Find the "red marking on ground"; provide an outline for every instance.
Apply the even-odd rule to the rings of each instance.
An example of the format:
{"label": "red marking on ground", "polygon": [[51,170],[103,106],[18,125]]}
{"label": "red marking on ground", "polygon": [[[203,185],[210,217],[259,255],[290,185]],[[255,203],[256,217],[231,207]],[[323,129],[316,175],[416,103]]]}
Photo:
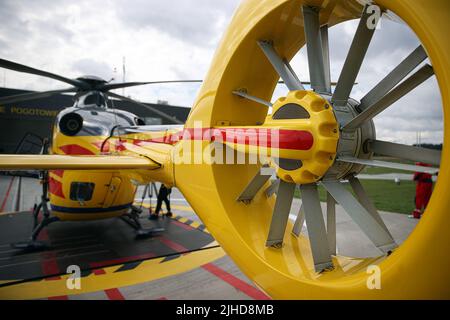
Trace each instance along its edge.
{"label": "red marking on ground", "polygon": [[95,275],[102,275],[107,273],[103,270],[105,269],[94,269],[93,272]]}
{"label": "red marking on ground", "polygon": [[219,278],[225,282],[231,285],[248,296],[256,300],[272,300],[267,295],[240,279],[211,263],[209,263],[202,266],[202,268],[206,270]]}
{"label": "red marking on ground", "polygon": [[96,262],[91,262],[90,265],[93,268],[106,267],[104,266],[119,264],[125,263],[131,261],[143,259],[147,259],[156,257],[157,256],[153,253],[147,253],[143,254],[132,256],[115,259],[102,261]]}
{"label": "red marking on ground", "polygon": [[167,297],[159,297],[161,298],[157,298],[156,300],[168,300]]}
{"label": "red marking on ground", "polygon": [[65,197],[63,191],[62,183],[59,181],[58,181],[51,177],[49,177],[49,192],[54,195],[65,199]]}
{"label": "red marking on ground", "polygon": [[181,245],[163,236],[161,236],[157,239],[165,245],[179,253],[182,252],[184,252],[190,250]]}
{"label": "red marking on ground", "polygon": [[[55,252],[51,251],[47,251],[49,252],[44,252],[40,253],[41,263],[41,267],[43,275],[46,276],[54,274],[59,274],[60,272],[59,266],[58,266]],[[46,228],[44,228],[39,235],[37,240],[42,241],[49,241],[49,238],[48,233]],[[45,278],[46,281],[57,280],[61,279],[61,277],[59,276],[55,276],[53,277]],[[41,219],[41,217],[40,219],[41,215],[39,218],[39,224]]]}
{"label": "red marking on ground", "polygon": [[90,150],[79,145],[73,144],[69,145],[67,145],[61,146],[58,148],[66,154],[71,155],[95,155],[93,154],[95,153]]}
{"label": "red marking on ground", "polygon": [[182,228],[186,230],[191,231],[196,228],[176,220],[172,220],[172,224],[173,223]]}
{"label": "red marking on ground", "polygon": [[48,300],[68,300],[68,296],[55,296],[53,297],[48,297]]}
{"label": "red marking on ground", "polygon": [[[104,291],[107,296],[109,300],[126,300],[120,292],[118,288],[110,288],[112,289],[108,289],[104,290]],[[95,267],[100,264],[113,264],[120,260],[133,258],[132,257],[130,257],[126,258],[113,260],[107,261],[90,263],[90,267]],[[96,269],[92,272],[96,275],[101,275],[106,274],[105,270],[103,269]]]}
{"label": "red marking on ground", "polygon": [[110,300],[125,300],[124,296],[121,293],[118,288],[111,288],[113,289],[108,289],[104,290],[106,294]]}
{"label": "red marking on ground", "polygon": [[6,193],[1,206],[0,208],[0,212],[3,212],[4,209],[8,198],[9,198],[9,196],[13,183],[15,179],[14,175],[11,179]]}

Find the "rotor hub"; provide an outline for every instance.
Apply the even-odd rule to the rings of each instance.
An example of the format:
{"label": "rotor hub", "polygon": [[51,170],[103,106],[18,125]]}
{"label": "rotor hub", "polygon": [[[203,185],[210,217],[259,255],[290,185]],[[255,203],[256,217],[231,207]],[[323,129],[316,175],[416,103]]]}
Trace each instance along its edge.
{"label": "rotor hub", "polygon": [[[356,130],[348,131],[340,131],[339,141],[337,148],[337,160],[340,157],[353,157],[363,159],[372,159],[373,153],[365,147],[367,142],[371,140],[376,140],[376,132],[374,124],[372,120],[367,121]],[[329,180],[336,180],[345,179],[349,177],[354,176],[361,172],[365,167],[364,165],[335,161],[335,162],[322,179]],[[333,112],[339,124],[339,127],[341,127],[360,113],[359,107],[359,102],[354,99],[350,98],[346,104],[347,105],[333,105]],[[331,103],[331,95],[323,95],[324,98]]]}
{"label": "rotor hub", "polygon": [[[287,96],[279,99],[274,103],[272,114],[268,116],[264,126],[277,127],[279,132],[291,132],[292,139],[287,138],[280,135],[280,139],[279,152],[277,156],[272,155],[272,164],[276,169],[277,174],[283,181],[299,184],[307,184],[315,182],[322,178],[332,166],[336,156],[339,137],[339,124],[333,112],[333,109],[330,103],[320,95],[312,91],[298,90],[300,91],[290,91]],[[294,147],[299,141],[294,137],[296,132],[304,132],[308,133],[312,140],[309,146],[302,149]],[[290,140],[290,144],[284,142]]]}

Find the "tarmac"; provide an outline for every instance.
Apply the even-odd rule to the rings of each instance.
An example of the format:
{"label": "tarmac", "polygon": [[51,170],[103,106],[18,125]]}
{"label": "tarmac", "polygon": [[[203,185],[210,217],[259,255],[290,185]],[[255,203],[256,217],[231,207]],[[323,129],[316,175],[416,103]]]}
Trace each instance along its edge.
{"label": "tarmac", "polygon": [[[172,190],[171,199],[175,219],[160,219],[159,223],[168,224],[172,231],[166,235],[167,241],[135,243],[127,234],[132,231],[119,221],[112,219],[94,222],[58,223],[49,226],[47,237],[53,242],[61,244],[63,252],[41,253],[35,258],[21,257],[8,246],[26,236],[32,227],[32,220],[29,211],[38,200],[40,192],[39,181],[22,177],[20,197],[18,191],[19,179],[6,176],[1,176],[0,184],[0,297],[5,298],[50,299],[191,299],[270,299],[255,286],[239,269],[214,240],[177,188]],[[339,205],[336,208],[338,254],[357,257],[379,256],[379,252]],[[66,258],[77,253],[84,254],[83,261],[98,268],[87,269],[84,280],[88,288],[69,294],[58,289],[58,283],[65,279],[64,275],[59,274],[59,280],[49,281],[45,277],[52,278],[52,274],[42,274],[43,258],[53,262],[63,274],[65,265],[77,257]],[[380,212],[383,219],[398,244],[402,243],[414,229],[419,220],[410,219],[404,214]],[[151,223],[147,219],[148,207],[155,205],[156,197],[146,197],[143,202],[141,196],[143,188],[139,188],[134,204],[142,207],[144,212],[140,221],[147,226]],[[9,286],[8,282],[44,276],[44,278],[23,284]],[[295,219],[300,203],[300,199],[294,199],[290,218]],[[88,248],[77,248],[77,244],[71,241],[71,237],[78,237],[77,241],[85,241],[83,245]],[[19,266],[21,262],[31,261],[35,260],[35,268]],[[12,263],[20,263],[13,268],[3,267]],[[136,257],[142,260],[136,265]],[[194,239],[190,246],[188,238]],[[14,232],[15,225],[20,232]]]}

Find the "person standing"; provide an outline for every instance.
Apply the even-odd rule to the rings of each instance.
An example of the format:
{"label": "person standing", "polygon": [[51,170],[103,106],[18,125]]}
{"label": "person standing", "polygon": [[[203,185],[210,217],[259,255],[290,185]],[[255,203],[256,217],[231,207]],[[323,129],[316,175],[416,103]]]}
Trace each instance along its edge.
{"label": "person standing", "polygon": [[163,201],[165,204],[167,209],[167,213],[166,216],[171,218],[172,214],[170,204],[169,196],[171,192],[171,188],[168,188],[163,184],[162,183],[157,196],[157,205],[154,213],[151,213],[149,217],[150,220],[154,220],[158,219],[159,213],[161,210]]}
{"label": "person standing", "polygon": [[[433,186],[432,175],[427,173],[419,172],[415,172],[413,179],[416,183],[415,208],[414,212],[409,217],[411,218],[420,219],[428,204],[432,194]],[[421,166],[429,167],[430,165],[420,162],[415,164]]]}

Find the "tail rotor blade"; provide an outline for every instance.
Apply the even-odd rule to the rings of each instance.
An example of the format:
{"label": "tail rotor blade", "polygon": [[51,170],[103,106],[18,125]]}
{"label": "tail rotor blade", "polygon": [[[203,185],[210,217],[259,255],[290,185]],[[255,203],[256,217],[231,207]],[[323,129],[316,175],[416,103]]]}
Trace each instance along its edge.
{"label": "tail rotor blade", "polygon": [[272,195],[277,193],[280,183],[280,179],[275,179],[277,180],[272,181],[271,185],[265,191],[267,197],[271,197]]}
{"label": "tail rotor blade", "polygon": [[334,198],[332,197],[330,193],[327,193],[327,223],[326,227],[327,231],[327,236],[330,252],[330,254],[335,255],[336,255],[336,249],[337,245],[336,236],[336,202]]}
{"label": "tail rotor blade", "polygon": [[359,201],[379,224],[392,236],[377,210],[375,206],[365,191],[359,179],[355,177],[350,177],[349,182],[357,197]]}
{"label": "tail rotor blade", "polygon": [[380,223],[367,211],[339,181],[323,181],[322,183],[325,188],[333,197],[345,210],[348,214],[378,249],[385,253],[386,253],[397,247],[397,245],[392,237]]}
{"label": "tail rotor blade", "polygon": [[358,74],[359,72],[375,31],[375,28],[368,28],[368,21],[371,15],[368,11],[369,6],[365,6],[362,16],[345,62],[332,98],[333,105],[346,105]]}
{"label": "tail rotor blade", "polygon": [[312,88],[317,92],[331,93],[331,86],[326,79],[326,75],[324,57],[325,52],[323,46],[322,32],[320,27],[319,16],[319,8],[316,8],[307,6],[303,6],[302,9],[305,28],[305,33],[307,49],[309,70]]}
{"label": "tail rotor blade", "polygon": [[283,240],[292,203],[296,185],[292,183],[289,183],[284,181],[280,181],[280,183],[276,201],[273,212],[273,214],[266,244],[267,247],[274,247],[278,248],[282,246]]}
{"label": "tail rotor blade", "polygon": [[268,167],[262,167],[248,184],[236,201],[247,202],[252,201],[255,196],[258,192],[271,177],[275,172],[272,168]]}
{"label": "tail rotor blade", "polygon": [[342,162],[359,164],[368,166],[377,167],[389,168],[394,169],[407,171],[418,172],[428,173],[433,175],[439,172],[438,168],[420,166],[416,165],[411,165],[400,163],[390,162],[386,161],[374,160],[360,159],[358,158],[341,156],[336,160]]}
{"label": "tail rotor blade", "polygon": [[299,237],[303,227],[305,220],[305,215],[303,207],[303,203],[300,207],[298,214],[296,218],[292,232],[295,236]]}
{"label": "tail rotor blade", "polygon": [[300,189],[301,193],[303,206],[305,214],[305,218],[314,262],[315,269],[318,273],[325,269],[332,268],[333,266],[328,240],[328,239],[322,212],[317,185],[317,184],[300,185]]}

